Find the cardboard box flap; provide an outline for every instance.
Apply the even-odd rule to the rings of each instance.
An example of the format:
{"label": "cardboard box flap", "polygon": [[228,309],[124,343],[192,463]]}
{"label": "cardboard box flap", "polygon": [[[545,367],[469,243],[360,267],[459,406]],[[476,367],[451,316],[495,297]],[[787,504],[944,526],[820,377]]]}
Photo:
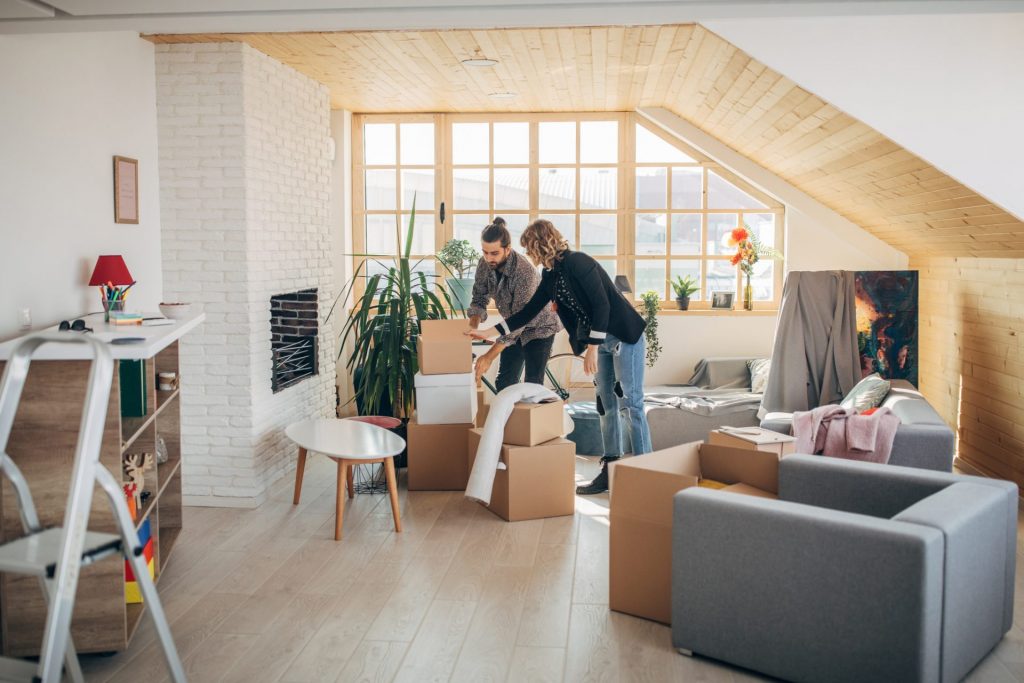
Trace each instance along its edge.
{"label": "cardboard box flap", "polygon": [[743,483],[738,483],[725,487],[720,491],[734,493],[757,497],[772,499],[777,499],[777,494],[765,491]]}
{"label": "cardboard box flap", "polygon": [[728,484],[744,483],[764,491],[778,494],[778,477],[779,459],[776,453],[771,452],[704,444],[700,451],[700,466],[701,476]]}
{"label": "cardboard box flap", "polygon": [[414,384],[416,388],[423,388],[447,386],[471,386],[475,384],[475,376],[473,372],[464,373],[425,375],[421,372],[417,372],[414,378]]}
{"label": "cardboard box flap", "polygon": [[447,319],[443,320],[420,320],[421,331],[420,336],[425,341],[440,341],[463,340],[471,344],[471,339],[463,334],[465,332],[469,330],[469,322],[465,319]]}
{"label": "cardboard box flap", "polygon": [[694,442],[616,462],[611,469],[612,480],[610,513],[612,517],[627,517],[662,525],[671,525],[674,495],[680,490],[697,484],[699,480],[701,442]]}
{"label": "cardboard box flap", "polygon": [[795,437],[783,434],[770,430],[756,427],[742,428],[729,428],[723,427],[718,430],[724,434],[758,445],[769,444],[795,442]]}

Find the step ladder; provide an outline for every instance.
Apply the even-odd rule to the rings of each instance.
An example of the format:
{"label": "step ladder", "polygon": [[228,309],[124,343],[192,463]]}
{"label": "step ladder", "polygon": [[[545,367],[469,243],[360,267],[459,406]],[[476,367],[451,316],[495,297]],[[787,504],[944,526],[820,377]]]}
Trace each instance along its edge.
{"label": "step ladder", "polygon": [[[10,481],[15,492],[25,536],[0,546],[0,572],[37,576],[47,603],[47,614],[39,662],[4,657],[0,659],[0,680],[27,681],[33,683],[58,683],[64,675],[76,683],[84,681],[70,634],[71,622],[80,568],[113,555],[123,554],[129,561],[156,629],[173,681],[183,683],[186,679],[154,582],[150,576],[121,485],[99,459],[114,366],[112,357],[104,344],[83,334],[61,333],[42,333],[27,337],[14,348],[0,383],[0,473]],[[71,487],[62,527],[45,529],[41,526],[26,479],[6,451],[33,353],[45,343],[86,344],[93,352],[85,402],[74,459]],[[86,530],[95,485],[100,486],[109,500],[120,534],[99,533]]]}

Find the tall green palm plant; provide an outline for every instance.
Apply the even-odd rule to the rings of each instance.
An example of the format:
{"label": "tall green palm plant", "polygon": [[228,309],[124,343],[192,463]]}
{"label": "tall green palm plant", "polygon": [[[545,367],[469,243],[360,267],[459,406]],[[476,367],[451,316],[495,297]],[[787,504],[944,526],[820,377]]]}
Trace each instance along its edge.
{"label": "tall green palm plant", "polygon": [[412,243],[416,200],[414,196],[405,238],[396,242],[403,246],[393,266],[381,262],[382,255],[358,254],[363,259],[339,296],[338,301],[346,301],[370,259],[380,265],[384,272],[367,277],[365,290],[356,300],[351,315],[345,323],[341,336],[341,348],[345,349],[350,339],[354,344],[346,366],[353,374],[358,367],[355,391],[366,414],[388,414],[398,417],[411,417],[414,403],[414,377],[418,370],[417,344],[420,319],[446,319],[454,308],[441,277],[415,271],[425,258],[411,264],[410,255]]}

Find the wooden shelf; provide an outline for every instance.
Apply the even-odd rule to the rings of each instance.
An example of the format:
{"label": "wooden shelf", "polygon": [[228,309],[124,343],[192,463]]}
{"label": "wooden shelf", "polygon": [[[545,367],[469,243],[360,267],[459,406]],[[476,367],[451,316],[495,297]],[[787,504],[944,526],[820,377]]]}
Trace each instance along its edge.
{"label": "wooden shelf", "polygon": [[[122,473],[122,458],[127,453],[155,452],[159,438],[167,445],[168,461],[147,471],[144,489],[152,493],[136,516],[136,531],[146,518],[150,520],[158,582],[180,534],[182,525],[180,403],[180,390],[156,392],[157,372],[179,372],[177,340],[146,357],[134,359],[145,362],[147,416],[132,418],[121,418],[120,368],[115,368],[101,446],[100,463],[117,476]],[[16,423],[7,450],[29,482],[42,524],[49,526],[62,523],[90,365],[89,361],[72,358],[33,362]],[[122,651],[128,646],[145,612],[145,604],[126,604],[124,559],[116,556],[83,568],[80,578],[72,634],[77,650],[82,653]],[[40,607],[37,579],[0,574],[3,610],[0,616],[5,656],[36,656],[39,652],[45,613]],[[106,496],[95,495],[90,513],[89,530],[118,533]],[[20,520],[12,503],[0,507],[0,530],[9,540],[22,535]],[[5,362],[0,358],[0,372]]]}

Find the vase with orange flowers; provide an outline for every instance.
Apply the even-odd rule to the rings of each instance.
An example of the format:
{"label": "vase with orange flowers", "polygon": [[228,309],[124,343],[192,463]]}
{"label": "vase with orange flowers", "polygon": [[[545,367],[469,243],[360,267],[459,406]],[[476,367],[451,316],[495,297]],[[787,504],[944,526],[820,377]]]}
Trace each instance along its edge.
{"label": "vase with orange flowers", "polygon": [[745,285],[743,289],[743,309],[748,310],[753,310],[753,292],[751,281],[755,264],[762,258],[782,259],[781,253],[771,247],[761,243],[755,232],[750,230],[745,224],[732,230],[728,239],[728,246],[736,248],[736,252],[729,261],[733,266],[739,266],[745,276]]}

